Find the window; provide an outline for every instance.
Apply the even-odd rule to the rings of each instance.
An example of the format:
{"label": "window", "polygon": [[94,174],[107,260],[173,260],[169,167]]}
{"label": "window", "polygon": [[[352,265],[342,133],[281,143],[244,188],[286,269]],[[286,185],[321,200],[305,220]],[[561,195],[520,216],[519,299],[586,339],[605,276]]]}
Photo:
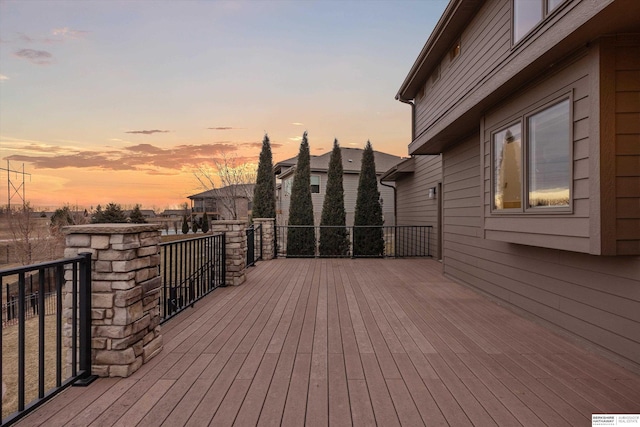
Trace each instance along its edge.
{"label": "window", "polygon": [[283,179],[282,186],[284,190],[284,195],[286,196],[290,196],[291,194],[291,190],[293,178],[288,178],[284,180]]}
{"label": "window", "polygon": [[522,166],[521,131],[521,123],[516,123],[508,128],[497,132],[493,137],[494,179],[494,209],[517,209],[521,208],[521,188]]}
{"label": "window", "polygon": [[[539,211],[550,208],[559,208],[566,211],[570,206],[571,162],[570,99],[565,99],[546,108],[525,116],[518,121],[492,134],[493,201],[492,210],[513,212],[526,211]],[[526,129],[523,134],[523,123]]]}
{"label": "window", "polygon": [[540,22],[564,0],[513,0],[513,40],[515,44]]}
{"label": "window", "polygon": [[564,101],[531,116],[527,119],[529,171],[528,176],[528,206],[533,208],[546,206],[563,207],[569,207],[570,167],[570,145],[569,118],[570,114],[569,99]]}
{"label": "window", "polygon": [[311,193],[320,193],[320,177],[315,175],[311,175],[313,176],[310,176],[310,183]]}

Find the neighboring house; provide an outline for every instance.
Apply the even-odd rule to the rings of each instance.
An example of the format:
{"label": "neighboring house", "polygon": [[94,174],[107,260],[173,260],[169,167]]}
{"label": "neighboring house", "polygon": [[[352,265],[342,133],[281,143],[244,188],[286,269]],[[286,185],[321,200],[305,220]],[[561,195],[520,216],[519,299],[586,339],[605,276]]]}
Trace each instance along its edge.
{"label": "neighboring house", "polygon": [[185,214],[185,210],[183,209],[165,209],[160,215],[160,217],[168,219],[182,219],[182,218]]}
{"label": "neighboring house", "polygon": [[[343,168],[343,177],[344,199],[347,225],[353,225],[359,178],[363,150],[354,148],[341,148],[341,152]],[[278,162],[274,167],[274,172],[279,182],[276,191],[277,224],[286,225],[288,221],[291,190],[297,157]],[[319,226],[328,176],[328,169],[331,151],[322,155],[310,157],[310,163],[311,175],[310,180],[315,224]],[[379,184],[378,188],[381,196],[385,225],[394,225],[394,200],[393,189]],[[401,161],[401,157],[374,151],[377,178],[384,172]]]}
{"label": "neighboring house", "polygon": [[206,212],[209,218],[213,220],[217,220],[248,219],[251,214],[254,188],[255,184],[237,184],[202,192],[188,197],[191,201],[191,209],[193,213],[197,215]]}
{"label": "neighboring house", "polygon": [[434,208],[438,204],[428,199],[428,188],[436,187],[435,200],[442,202],[440,222],[444,273],[553,326],[586,340],[620,363],[640,372],[640,107],[640,2],[635,0],[600,1],[560,0],[451,0],[397,94],[397,99],[412,106],[413,139],[409,145],[413,170],[388,174],[398,188],[398,210]]}
{"label": "neighboring house", "polygon": [[[148,209],[142,209],[140,210],[143,216],[146,220],[151,220],[156,218],[156,215],[154,210]],[[126,210],[125,209],[124,214],[128,217],[130,216],[133,210]]]}

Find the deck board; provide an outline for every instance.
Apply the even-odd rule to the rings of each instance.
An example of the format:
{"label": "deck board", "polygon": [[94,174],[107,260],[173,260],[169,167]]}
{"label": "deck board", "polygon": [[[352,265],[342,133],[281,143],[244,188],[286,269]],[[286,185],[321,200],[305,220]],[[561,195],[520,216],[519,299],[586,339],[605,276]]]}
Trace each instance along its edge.
{"label": "deck board", "polygon": [[439,263],[426,259],[380,260],[318,259],[280,259],[260,262],[249,270],[247,280],[242,286],[221,288],[162,325],[164,351],[127,379],[101,378],[87,388],[70,388],[22,420],[18,425],[76,426],[155,425],[179,426],[328,425],[336,426],[405,425],[587,425],[593,412],[640,412],[640,376],[608,360],[442,276]]}

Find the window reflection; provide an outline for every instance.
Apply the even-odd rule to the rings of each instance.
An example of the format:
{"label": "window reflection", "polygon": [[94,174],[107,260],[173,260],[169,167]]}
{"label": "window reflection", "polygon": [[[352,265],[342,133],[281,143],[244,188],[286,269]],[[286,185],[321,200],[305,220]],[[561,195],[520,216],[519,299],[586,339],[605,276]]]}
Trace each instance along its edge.
{"label": "window reflection", "polygon": [[508,209],[521,208],[521,188],[522,166],[521,135],[521,124],[518,123],[493,135],[494,170],[494,209]]}
{"label": "window reflection", "polygon": [[514,31],[513,29],[514,37],[514,43],[518,41],[534,27],[538,22],[542,21],[544,11],[543,8],[543,0],[514,0],[513,4],[514,10]]}
{"label": "window reflection", "polygon": [[528,118],[527,126],[528,130],[529,182],[529,207],[556,206],[569,206],[570,165],[570,105],[568,99]]}

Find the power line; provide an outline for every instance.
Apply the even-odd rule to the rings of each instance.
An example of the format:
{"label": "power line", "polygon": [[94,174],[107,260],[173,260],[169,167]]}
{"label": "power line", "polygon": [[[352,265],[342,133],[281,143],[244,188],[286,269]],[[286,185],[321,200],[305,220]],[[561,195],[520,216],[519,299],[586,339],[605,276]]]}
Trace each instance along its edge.
{"label": "power line", "polygon": [[[17,197],[17,198],[21,199],[23,207],[24,207],[26,203],[25,194],[26,187],[25,182],[25,176],[28,175],[31,182],[31,174],[24,171],[24,162],[22,165],[22,171],[16,170],[11,169],[9,160],[7,160],[7,168],[0,168],[0,170],[7,171],[7,176],[8,182],[7,187],[8,191],[7,196],[7,201],[8,211],[12,210],[11,209],[11,200]],[[21,183],[16,186],[11,179],[11,174],[12,172],[16,174],[16,179],[18,174],[20,174],[22,179]]]}

